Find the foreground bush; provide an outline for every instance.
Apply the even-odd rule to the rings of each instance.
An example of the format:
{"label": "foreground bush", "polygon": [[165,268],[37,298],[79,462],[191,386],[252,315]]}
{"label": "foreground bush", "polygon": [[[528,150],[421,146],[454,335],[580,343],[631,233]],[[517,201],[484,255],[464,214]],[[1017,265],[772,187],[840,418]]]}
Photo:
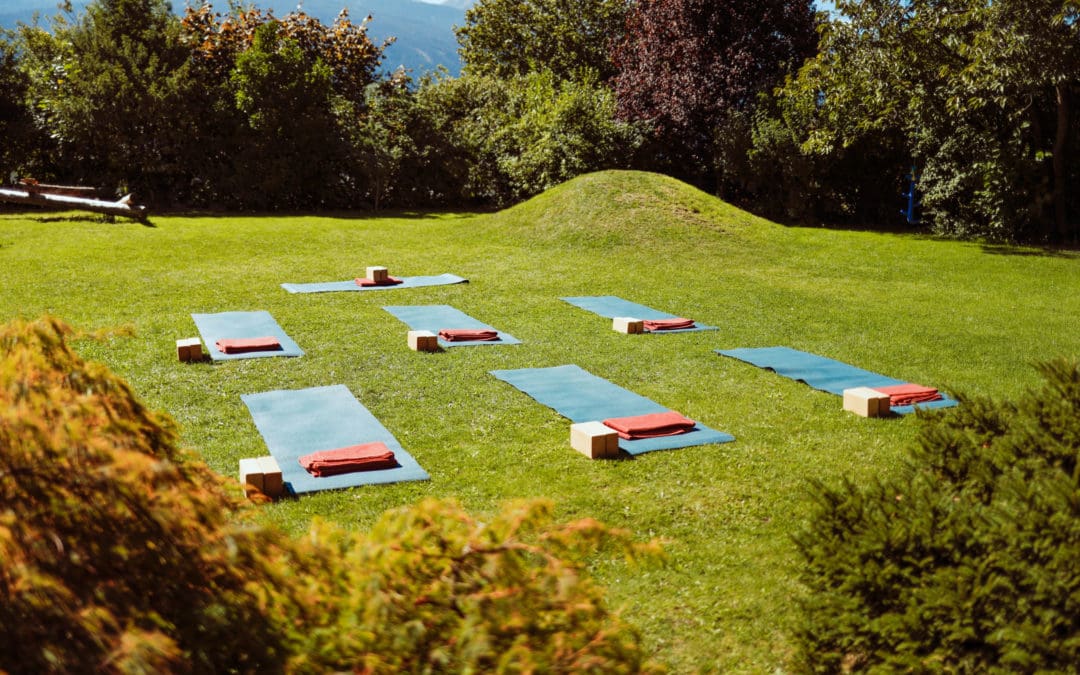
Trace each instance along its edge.
{"label": "foreground bush", "polygon": [[815,486],[817,505],[809,526],[798,539],[810,593],[803,606],[803,621],[799,634],[802,668],[822,672],[845,670],[1074,672],[1080,660],[1080,437],[1080,363],[1059,361],[1039,366],[1046,383],[1016,404],[963,397],[956,413],[937,416],[925,423],[907,469],[899,476],[884,478],[869,486]]}
{"label": "foreground bush", "polygon": [[350,669],[363,672],[532,670],[550,672],[589,670],[634,672],[650,668],[638,646],[637,634],[604,606],[602,590],[582,574],[582,560],[602,546],[614,546],[633,557],[653,550],[590,520],[558,525],[547,503],[512,504],[486,524],[475,521],[453,502],[430,501],[386,514],[367,535],[320,523],[299,540],[245,523],[246,507],[236,501],[237,492],[196,459],[177,449],[177,434],[170,420],[144,409],[124,382],[102,366],[83,362],[66,343],[72,330],[55,320],[16,322],[0,332],[0,672],[321,672]]}

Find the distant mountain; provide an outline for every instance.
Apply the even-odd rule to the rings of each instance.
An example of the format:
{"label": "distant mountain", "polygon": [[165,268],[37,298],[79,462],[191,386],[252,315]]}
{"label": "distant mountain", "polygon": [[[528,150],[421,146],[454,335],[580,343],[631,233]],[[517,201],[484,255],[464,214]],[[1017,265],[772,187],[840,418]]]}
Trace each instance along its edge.
{"label": "distant mountain", "polygon": [[463,10],[470,8],[474,4],[476,0],[420,0],[420,1],[431,4],[444,5],[457,8]]}
{"label": "distant mountain", "polygon": [[402,65],[413,71],[414,75],[433,70],[440,65],[444,66],[455,76],[460,72],[461,64],[457,51],[458,46],[453,28],[464,23],[464,10],[443,4],[433,4],[411,0],[289,0],[258,0],[257,6],[273,10],[275,15],[282,16],[296,9],[299,5],[303,11],[325,23],[332,23],[343,8],[347,8],[352,22],[360,22],[370,14],[369,32],[376,44],[391,36],[397,37],[396,42],[386,50],[383,66],[388,72]]}
{"label": "distant mountain", "polygon": [[[415,0],[255,0],[254,4],[260,8],[272,10],[276,16],[283,16],[299,8],[326,24],[331,24],[343,8],[348,9],[351,21],[358,23],[370,14],[369,33],[377,45],[390,36],[398,38],[385,52],[383,68],[389,72],[403,65],[417,75],[443,65],[456,77],[461,68],[453,26],[464,24],[464,7],[472,4],[472,0],[447,0],[443,3],[432,3]],[[18,22],[30,23],[34,14],[39,13],[43,20],[58,13],[56,0],[0,0],[0,28],[14,28]],[[227,0],[217,0],[213,6],[220,12],[227,11]],[[88,4],[87,0],[75,0],[73,4],[77,13]],[[173,0],[173,9],[181,13],[186,3],[181,0]]]}

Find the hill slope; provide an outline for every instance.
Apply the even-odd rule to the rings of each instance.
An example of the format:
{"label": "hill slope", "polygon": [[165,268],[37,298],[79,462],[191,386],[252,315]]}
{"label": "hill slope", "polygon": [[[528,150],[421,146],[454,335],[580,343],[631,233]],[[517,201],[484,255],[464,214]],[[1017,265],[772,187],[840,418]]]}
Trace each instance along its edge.
{"label": "hill slope", "polygon": [[766,228],[777,226],[673,178],[650,172],[610,170],[580,176],[499,213],[495,218],[509,226],[536,227],[535,236],[541,239],[573,245],[606,245],[629,244],[640,246],[652,245],[688,237],[709,236],[753,226]]}

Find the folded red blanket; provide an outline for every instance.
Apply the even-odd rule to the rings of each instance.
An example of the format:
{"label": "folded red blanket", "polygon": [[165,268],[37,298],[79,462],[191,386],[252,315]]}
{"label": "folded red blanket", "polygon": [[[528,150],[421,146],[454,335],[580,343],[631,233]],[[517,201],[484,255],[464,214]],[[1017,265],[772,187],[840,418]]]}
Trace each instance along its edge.
{"label": "folded red blanket", "polygon": [[890,406],[899,406],[939,400],[943,398],[937,389],[911,383],[880,387],[873,387],[874,390],[890,396]]}
{"label": "folded red blanket", "polygon": [[499,339],[497,331],[482,329],[440,329],[438,335],[442,339],[450,342],[473,341],[494,341]]}
{"label": "folded red blanket", "polygon": [[305,470],[317,477],[327,476],[353,472],[385,469],[399,466],[392,451],[382,442],[372,442],[329,450],[319,451],[300,457],[298,461]]}
{"label": "folded red blanket", "polygon": [[647,320],[643,320],[644,330],[649,331],[672,330],[694,328],[696,325],[692,319],[680,318],[670,318],[672,319]]}
{"label": "folded red blanket", "polygon": [[390,276],[384,281],[376,281],[366,278],[356,278],[355,283],[359,286],[363,287],[376,286],[383,286],[396,285],[402,283],[403,279]]}
{"label": "folded red blanket", "polygon": [[267,351],[277,351],[283,349],[278,339],[273,336],[264,336],[253,338],[243,338],[221,339],[217,340],[215,344],[217,349],[221,352],[227,354]]}
{"label": "folded red blanket", "polygon": [[627,417],[606,419],[602,422],[609,427],[616,430],[621,438],[628,439],[650,438],[677,435],[692,430],[695,426],[695,422],[674,411]]}

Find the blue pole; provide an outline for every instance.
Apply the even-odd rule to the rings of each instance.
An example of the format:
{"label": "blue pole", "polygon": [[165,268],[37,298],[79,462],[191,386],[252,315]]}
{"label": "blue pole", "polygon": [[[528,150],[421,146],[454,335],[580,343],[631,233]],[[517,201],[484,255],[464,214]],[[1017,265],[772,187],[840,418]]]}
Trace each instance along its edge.
{"label": "blue pole", "polygon": [[901,212],[905,215],[908,224],[917,224],[919,220],[916,214],[916,209],[919,204],[917,197],[917,166],[912,166],[911,172],[908,177],[909,179],[909,188],[906,194],[907,200],[907,209]]}

